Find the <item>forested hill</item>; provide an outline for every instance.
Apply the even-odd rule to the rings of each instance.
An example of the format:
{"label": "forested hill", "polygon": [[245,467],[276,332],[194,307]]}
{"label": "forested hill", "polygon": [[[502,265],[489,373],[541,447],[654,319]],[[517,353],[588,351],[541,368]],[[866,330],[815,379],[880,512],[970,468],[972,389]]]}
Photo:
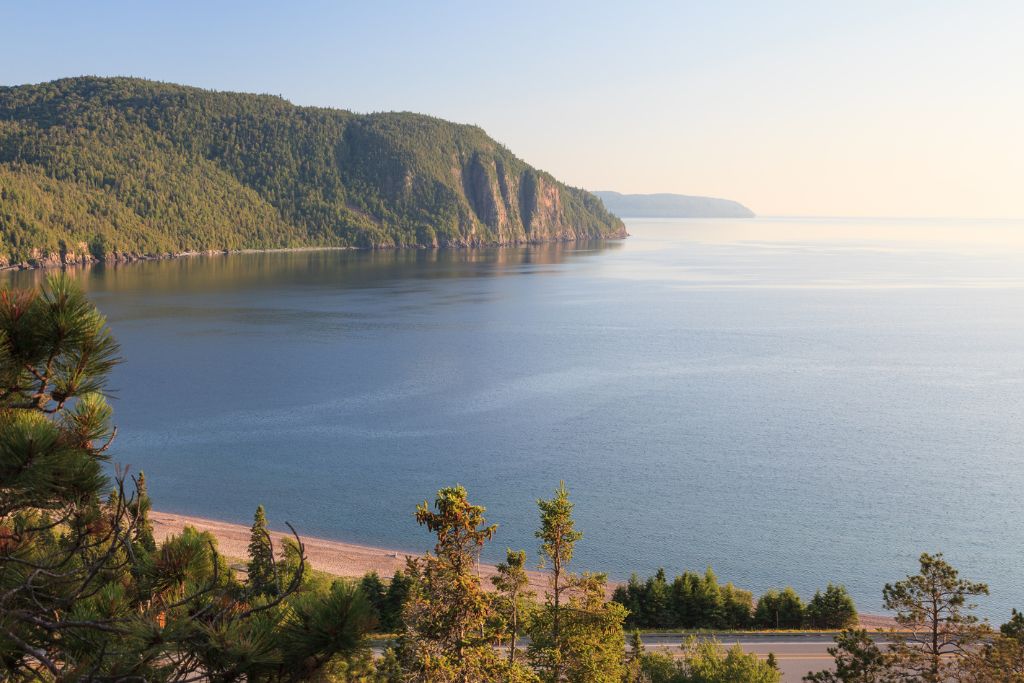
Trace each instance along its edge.
{"label": "forested hill", "polygon": [[698,217],[702,218],[715,217],[753,218],[755,214],[745,206],[735,201],[710,197],[682,195],[665,193],[661,194],[622,194],[610,191],[598,191],[593,193],[601,198],[608,209],[619,215],[630,217],[652,217],[673,218]]}
{"label": "forested hill", "polygon": [[477,127],[409,113],[355,114],[341,110],[296,106],[277,96],[216,92],[137,79],[84,77],[0,89],[0,263],[51,263],[212,250],[314,246],[390,247],[483,245],[625,236],[624,226],[593,194],[568,186],[523,162]]}

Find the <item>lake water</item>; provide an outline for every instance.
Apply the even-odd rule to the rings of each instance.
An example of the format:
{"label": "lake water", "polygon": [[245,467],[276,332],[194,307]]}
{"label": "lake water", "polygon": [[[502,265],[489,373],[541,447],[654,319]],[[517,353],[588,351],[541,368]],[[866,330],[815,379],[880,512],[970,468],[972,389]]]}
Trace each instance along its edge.
{"label": "lake water", "polygon": [[627,222],[633,236],[623,242],[467,251],[303,252],[186,259],[78,271],[88,291],[108,316],[127,360],[115,373],[116,459],[144,469],[159,509],[248,523],[259,502],[277,526],[289,520],[304,534],[414,550],[430,546],[429,536],[413,520],[414,506],[443,486],[461,482],[501,526],[487,557],[494,560],[509,546],[535,552],[536,500],[566,480],[583,534],[574,564],[624,579],[630,573],[714,566],[720,577],[755,591],[790,584],[807,597],[830,580],[845,583],[864,611],[879,611],[882,585],[914,571],[919,552],[940,550],[971,579],[989,581],[994,596],[982,608],[998,622],[1024,599],[1024,226],[1008,222],[723,219]]}

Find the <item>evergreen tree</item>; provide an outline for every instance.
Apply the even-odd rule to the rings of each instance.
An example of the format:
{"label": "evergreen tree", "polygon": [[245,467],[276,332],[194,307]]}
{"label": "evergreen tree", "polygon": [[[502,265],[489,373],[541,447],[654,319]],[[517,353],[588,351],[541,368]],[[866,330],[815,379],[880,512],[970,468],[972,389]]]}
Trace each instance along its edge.
{"label": "evergreen tree", "polygon": [[394,574],[388,585],[384,600],[382,614],[382,629],[386,632],[392,633],[400,631],[403,627],[402,614],[413,586],[413,579],[399,568]]}
{"label": "evergreen tree", "polygon": [[957,570],[946,562],[941,553],[934,555],[923,553],[919,558],[920,573],[884,587],[883,596],[885,608],[896,612],[895,619],[902,629],[894,635],[893,656],[897,667],[927,683],[939,683],[957,671],[972,648],[976,647],[986,634],[986,630],[971,612],[975,606],[968,601],[975,596],[989,594],[987,585],[961,579]]}
{"label": "evergreen tree", "polygon": [[249,555],[248,570],[248,584],[256,594],[269,595],[276,595],[280,588],[277,568],[273,554],[273,549],[263,506],[259,505],[256,510],[251,528],[248,550]]}
{"label": "evergreen tree", "polygon": [[505,618],[508,625],[509,649],[509,663],[514,664],[518,638],[520,634],[522,616],[534,596],[533,592],[528,590],[529,579],[525,569],[526,559],[526,554],[524,550],[514,551],[507,549],[505,562],[497,564],[497,575],[492,578],[492,583],[504,600],[506,613]]}
{"label": "evergreen tree", "polygon": [[722,603],[721,588],[710,564],[706,569],[705,573],[697,585],[697,592],[695,596],[695,606],[694,610],[699,624],[703,627],[716,627],[722,622]]}
{"label": "evergreen tree", "polygon": [[816,592],[806,609],[806,616],[809,627],[819,629],[842,629],[856,625],[858,617],[854,603],[844,586],[829,583],[824,593]]}
{"label": "evergreen tree", "polygon": [[383,623],[383,615],[385,607],[386,591],[386,587],[376,571],[371,571],[364,574],[359,583],[360,589],[372,607],[379,625]]}
{"label": "evergreen tree", "polygon": [[750,592],[736,588],[732,583],[728,583],[720,590],[721,600],[721,620],[719,627],[730,629],[745,629],[750,628],[753,614],[753,598]]}
{"label": "evergreen tree", "polygon": [[561,634],[562,604],[563,595],[571,582],[567,576],[567,568],[572,559],[575,545],[582,537],[582,533],[576,530],[572,514],[573,506],[563,480],[551,500],[538,500],[541,523],[540,529],[534,534],[541,542],[541,568],[549,567],[551,588],[546,597],[546,607],[549,616],[551,651],[542,654],[537,650],[537,655],[544,661],[545,675],[552,681],[561,681],[562,659],[564,645]]}
{"label": "evergreen tree", "polygon": [[630,577],[625,585],[619,585],[614,589],[612,599],[625,607],[628,611],[627,624],[632,628],[646,628],[642,613],[645,600],[644,587],[635,571]]}
{"label": "evergreen tree", "polygon": [[643,654],[645,649],[644,647],[642,638],[639,630],[633,629],[630,634],[629,655],[630,660],[638,660]]}
{"label": "evergreen tree", "polygon": [[965,656],[956,674],[956,683],[1024,683],[1024,641],[1001,634],[992,634],[982,646],[975,648]]}
{"label": "evergreen tree", "polygon": [[476,570],[477,559],[483,546],[495,533],[496,525],[488,525],[484,516],[485,508],[469,502],[466,490],[459,486],[439,490],[433,508],[426,502],[416,508],[416,520],[436,536],[434,554],[421,558],[409,558],[407,571],[414,579],[415,584],[404,611],[405,629],[400,639],[398,654],[404,668],[413,681],[453,681],[459,683],[481,683],[505,680],[515,666],[501,662],[484,627],[491,611],[490,601],[483,591]]}
{"label": "evergreen tree", "polygon": [[836,668],[808,674],[802,679],[809,683],[895,683],[899,679],[882,651],[864,629],[851,629],[843,631],[834,638],[835,645],[828,648],[828,652],[834,659]]}
{"label": "evergreen tree", "polygon": [[135,518],[135,542],[145,553],[151,553],[156,550],[156,546],[152,524],[148,517],[151,509],[151,503],[148,493],[144,472],[140,470],[136,483],[136,499],[133,512]]}
{"label": "evergreen tree", "polygon": [[605,602],[606,575],[585,573],[578,577],[571,577],[562,607],[558,642],[554,639],[553,619],[555,612],[550,606],[537,612],[530,627],[530,656],[544,681],[569,681],[573,683],[620,683],[624,673],[625,635],[622,627],[627,611],[617,602]]}
{"label": "evergreen tree", "polygon": [[639,631],[635,629],[630,632],[627,657],[624,667],[623,683],[641,683],[644,679],[643,663],[645,650],[641,636]]}
{"label": "evergreen tree", "polygon": [[1011,611],[1011,617],[1009,621],[1000,626],[1000,633],[1005,637],[1014,639],[1019,641],[1024,642],[1024,613],[1020,612],[1014,608]]}
{"label": "evergreen tree", "polygon": [[659,568],[654,576],[649,578],[644,588],[645,599],[642,609],[642,621],[646,627],[659,628],[673,628],[676,624],[671,603],[670,588],[663,568]]}
{"label": "evergreen tree", "polygon": [[754,619],[758,625],[767,628],[794,629],[801,627],[804,616],[804,610],[802,602],[799,596],[790,586],[782,591],[769,590],[759,599],[755,610]]}

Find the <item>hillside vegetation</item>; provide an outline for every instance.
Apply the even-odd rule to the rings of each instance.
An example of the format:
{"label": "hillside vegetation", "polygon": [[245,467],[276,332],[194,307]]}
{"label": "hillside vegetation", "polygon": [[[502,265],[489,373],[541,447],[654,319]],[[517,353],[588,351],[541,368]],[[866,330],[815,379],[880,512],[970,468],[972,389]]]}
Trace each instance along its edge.
{"label": "hillside vegetation", "polygon": [[624,225],[593,194],[567,186],[522,161],[478,128],[411,113],[354,114],[343,110],[298,107],[276,96],[216,92],[137,79],[81,77],[34,85],[0,87],[0,265],[62,263],[197,251],[326,246],[370,248],[460,246],[625,237]]}

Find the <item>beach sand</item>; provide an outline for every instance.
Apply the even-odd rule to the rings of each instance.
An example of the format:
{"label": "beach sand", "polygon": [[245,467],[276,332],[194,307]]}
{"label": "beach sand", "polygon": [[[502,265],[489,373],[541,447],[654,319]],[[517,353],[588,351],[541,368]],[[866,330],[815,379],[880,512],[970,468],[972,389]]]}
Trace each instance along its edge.
{"label": "beach sand", "polygon": [[[340,577],[360,577],[370,571],[375,571],[384,579],[390,578],[396,570],[404,568],[408,552],[301,536],[309,565],[316,570]],[[218,541],[218,549],[225,556],[235,559],[247,558],[250,529],[242,525],[184,515],[152,511],[150,517],[158,544],[172,534],[179,534],[186,525],[211,533]],[[883,615],[860,614],[860,626],[869,630],[894,628],[896,624],[891,618]],[[528,572],[531,589],[541,598],[548,587],[548,576],[542,572],[534,570]],[[494,566],[481,563],[480,571],[484,587],[489,590],[493,587],[489,578],[497,573]],[[280,548],[281,540],[290,534],[270,532],[276,548]],[[609,596],[614,587],[609,585]]]}
{"label": "beach sand", "polygon": [[[340,577],[360,577],[370,571],[375,571],[384,579],[389,579],[397,569],[404,569],[409,552],[372,547],[300,535],[309,565],[314,569]],[[154,529],[154,534],[158,543],[173,534],[179,534],[186,525],[212,534],[218,540],[218,550],[227,557],[240,559],[248,557],[249,527],[226,522],[164,512],[152,511],[150,516]],[[548,585],[547,577],[541,571],[528,571],[531,589],[541,597]],[[488,590],[492,588],[490,577],[496,575],[496,567],[481,563],[480,572],[484,586]],[[282,539],[290,534],[271,531],[276,550],[281,547]]]}

